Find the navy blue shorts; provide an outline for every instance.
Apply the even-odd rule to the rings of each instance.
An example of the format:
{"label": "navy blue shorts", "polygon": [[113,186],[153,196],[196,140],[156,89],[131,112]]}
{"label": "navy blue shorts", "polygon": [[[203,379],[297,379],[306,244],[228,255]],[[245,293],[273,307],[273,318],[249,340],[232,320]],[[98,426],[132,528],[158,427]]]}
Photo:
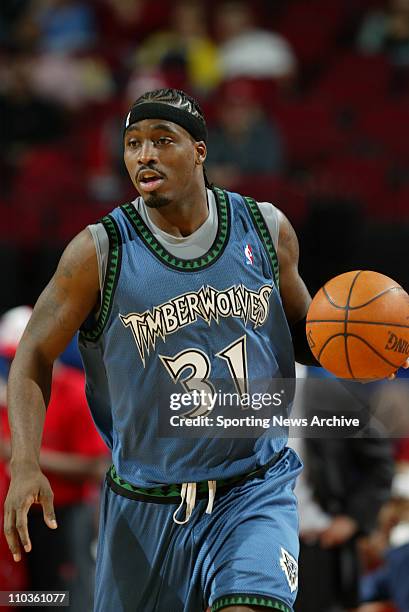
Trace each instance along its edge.
{"label": "navy blue shorts", "polygon": [[298,528],[297,503],[293,491],[295,479],[302,467],[299,459],[293,449],[286,449],[278,462],[261,475],[216,495],[212,514],[206,514],[207,499],[198,500],[188,523],[179,525],[172,521],[176,503],[154,503],[127,498],[115,492],[105,483],[102,499],[96,577],[95,612],[201,612],[210,607],[213,612],[234,605],[257,605],[285,612],[292,612],[297,592]]}

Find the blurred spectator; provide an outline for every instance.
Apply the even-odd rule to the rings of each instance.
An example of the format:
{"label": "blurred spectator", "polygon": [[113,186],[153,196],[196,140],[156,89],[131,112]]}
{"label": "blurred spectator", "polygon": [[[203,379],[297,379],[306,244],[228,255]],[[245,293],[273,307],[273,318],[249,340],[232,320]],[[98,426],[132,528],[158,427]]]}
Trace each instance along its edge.
{"label": "blurred spectator", "polygon": [[[145,41],[137,52],[137,64],[139,68],[153,69],[160,67],[165,74],[170,73],[173,80],[173,86],[192,88],[198,93],[209,91],[217,85],[220,77],[217,56],[217,49],[207,33],[207,21],[204,6],[201,0],[182,0],[173,5],[170,20],[170,26],[168,30],[154,34]],[[176,86],[174,79],[178,79]]]}
{"label": "blurred spectator", "polygon": [[[130,107],[137,98],[147,91],[164,88],[170,85],[165,74],[158,68],[141,67],[134,70],[129,79],[126,90],[126,94],[123,106],[124,112]],[[122,148],[122,137],[121,139],[121,150]]]}
{"label": "blurred spectator", "polygon": [[9,64],[0,66],[2,86],[0,93],[0,156],[7,171],[4,175],[2,185],[6,186],[12,175],[18,168],[23,158],[32,147],[57,141],[65,132],[65,120],[64,109],[59,105],[34,92],[30,68],[30,60],[26,55],[11,57]]}
{"label": "blurred spectator", "polygon": [[[35,590],[70,590],[70,607],[77,612],[89,612],[92,606],[94,560],[92,556],[92,546],[96,531],[95,512],[99,484],[108,465],[107,450],[94,425],[85,398],[83,372],[59,364],[54,370],[50,403],[47,412],[40,456],[40,464],[53,489],[58,526],[57,532],[51,531],[44,523],[42,510],[34,505],[29,514],[29,531],[33,547],[31,552],[25,557],[28,573],[28,588]],[[10,362],[14,354],[19,340],[31,314],[31,308],[21,306],[7,312],[0,320],[0,354]],[[6,464],[10,456],[9,433],[6,412],[4,405],[0,410],[0,457]]]}
{"label": "blurred spectator", "polygon": [[0,47],[4,45],[8,48],[14,45],[15,27],[26,10],[29,0],[2,0],[0,7]]}
{"label": "blurred spectator", "polygon": [[120,70],[122,66],[129,67],[129,59],[137,44],[152,32],[164,29],[167,25],[170,2],[150,2],[146,0],[100,0],[95,4],[95,8],[99,27],[100,39],[99,52],[112,63],[114,67]]}
{"label": "blurred spectator", "polygon": [[92,7],[89,2],[77,0],[35,0],[32,4],[31,11],[26,16],[38,30],[38,48],[44,52],[57,53],[75,53],[91,49],[95,44],[97,37],[95,19]]}
{"label": "blurred spectator", "polygon": [[[358,416],[363,430],[353,437],[347,437],[347,431],[337,436],[322,432],[320,437],[293,438],[292,443],[305,463],[305,468],[297,482],[295,491],[299,504],[300,530],[299,593],[295,607],[296,612],[329,612],[336,609],[351,609],[356,607],[359,601],[359,579],[360,571],[357,538],[368,534],[374,530],[379,511],[389,496],[393,470],[393,462],[391,445],[388,439],[377,434],[365,424],[365,417],[361,402],[365,398],[368,387],[356,390],[360,395],[355,395],[353,386],[346,389],[336,381],[313,381],[310,385],[307,380],[296,399],[296,405],[300,414],[311,422],[312,416],[339,415]],[[325,370],[310,367],[313,378],[327,378]],[[305,370],[304,366],[297,368],[297,376],[301,378]]]}
{"label": "blurred spectator", "polygon": [[[379,531],[377,535],[377,541],[372,542],[377,548],[380,553],[381,566],[365,575],[361,582],[361,602],[391,602],[399,612],[406,612],[409,608],[409,583],[407,578],[409,565],[409,465],[402,469],[395,474],[392,487],[392,500],[382,509],[379,522]],[[360,611],[364,612],[367,608],[363,606]]]}
{"label": "blurred spectator", "polygon": [[257,27],[250,3],[237,0],[229,0],[217,5],[216,18],[216,33],[220,42],[219,48],[222,73],[225,79],[243,76],[257,78],[289,79],[294,76],[296,69],[296,59],[292,49],[284,37],[274,32]]}
{"label": "blurred spectator", "polygon": [[284,160],[283,145],[278,127],[266,117],[250,83],[245,81],[227,83],[217,101],[217,115],[218,123],[209,133],[207,162],[210,179],[226,188],[234,186],[239,179],[254,175],[277,175],[283,170]]}
{"label": "blurred spectator", "polygon": [[383,11],[381,10],[375,10],[369,13],[365,17],[358,35],[358,45],[361,51],[368,54],[381,53],[387,54],[391,61],[396,66],[409,66],[409,0],[390,0],[388,9]]}
{"label": "blurred spectator", "polygon": [[[0,0],[0,209],[3,221],[0,228],[0,255],[9,274],[0,309],[37,298],[38,260],[44,261],[43,269],[50,270],[54,263],[47,246],[50,241],[55,255],[67,239],[114,204],[135,196],[123,171],[122,121],[129,104],[145,91],[166,86],[189,86],[203,100],[214,145],[209,152],[209,161],[218,150],[218,136],[212,125],[217,110],[211,98],[222,77],[218,45],[214,48],[207,21],[218,40],[227,75],[244,74],[256,87],[258,99],[267,111],[273,102],[274,121],[279,122],[285,145],[284,157],[275,126],[268,148],[260,135],[260,154],[250,147],[252,172],[242,191],[271,194],[257,199],[274,199],[285,210],[293,199],[287,188],[288,181],[297,186],[298,200],[306,201],[311,193],[310,175],[319,179],[328,169],[348,187],[340,194],[335,181],[322,193],[328,213],[311,215],[311,241],[306,224],[297,228],[303,249],[302,269],[310,289],[353,264],[390,273],[392,262],[395,275],[405,287],[409,281],[403,250],[408,241],[407,211],[407,104],[404,96],[398,109],[396,96],[384,97],[409,90],[408,69],[400,65],[400,54],[406,55],[408,0],[393,0],[354,2],[316,0],[285,2],[198,1],[144,0]],[[363,47],[380,51],[381,56],[367,57],[352,52],[363,7],[380,7],[373,13],[377,44]],[[291,99],[277,100],[276,89],[294,76],[297,64],[305,66]],[[223,164],[223,172],[214,176],[214,181],[235,188],[237,170]],[[237,139],[233,128],[231,137],[221,135],[230,160]],[[358,212],[345,217],[345,195],[354,199],[349,206]],[[146,65],[134,61],[141,49],[148,49]],[[384,55],[397,51],[394,70]],[[358,162],[347,167],[341,157],[346,154]],[[379,170],[365,172],[365,158],[372,167],[379,163]],[[232,114],[242,119],[232,102]],[[347,242],[341,227],[349,227]],[[388,35],[387,23],[392,24],[393,36]],[[280,173],[269,181],[269,172]],[[330,248],[331,258],[321,256]],[[390,225],[385,226],[385,217],[391,217]],[[273,169],[263,170],[274,160]],[[321,194],[313,192],[314,201]]]}
{"label": "blurred spectator", "polygon": [[86,55],[78,57],[49,53],[44,53],[33,56],[30,63],[32,87],[43,96],[60,103],[71,109],[76,110],[88,104],[105,102],[111,98],[114,92],[114,85],[110,69],[104,59],[98,56]]}

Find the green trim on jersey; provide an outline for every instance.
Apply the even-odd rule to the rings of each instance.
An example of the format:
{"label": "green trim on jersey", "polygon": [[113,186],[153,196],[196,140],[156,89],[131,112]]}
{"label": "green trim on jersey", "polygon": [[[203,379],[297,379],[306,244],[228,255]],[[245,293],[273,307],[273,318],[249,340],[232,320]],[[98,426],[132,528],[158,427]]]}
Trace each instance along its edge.
{"label": "green trim on jersey", "polygon": [[175,498],[177,501],[180,497],[181,485],[174,484],[168,485],[160,485],[149,489],[136,486],[122,479],[117,473],[113,464],[109,469],[108,474],[112,481],[124,491],[125,491],[146,497],[161,498]]}
{"label": "green trim on jersey", "polygon": [[[116,493],[131,499],[157,503],[179,503],[181,494],[182,484],[159,484],[155,487],[147,488],[139,487],[128,482],[123,479],[118,475],[114,465],[111,465],[106,476],[108,486]],[[266,472],[280,460],[283,455],[283,450],[277,454],[268,462],[264,465],[260,466],[248,473],[232,477],[228,479],[220,479],[216,481],[217,492],[222,493],[233,487],[243,484],[249,480],[257,477],[262,479]],[[197,498],[202,499],[208,496],[209,489],[208,485],[208,481],[201,481],[196,483],[197,491]]]}
{"label": "green trim on jersey", "polygon": [[114,219],[109,214],[100,220],[106,230],[109,240],[109,252],[106,272],[102,294],[100,311],[94,325],[91,329],[81,328],[80,332],[80,336],[83,340],[96,342],[99,339],[105,327],[112,309],[113,299],[121,267],[121,260],[122,256],[121,245],[121,239],[119,229]]}
{"label": "green trim on jersey", "polygon": [[[108,476],[117,487],[114,488],[118,494],[130,493],[134,499],[143,499],[146,501],[160,500],[162,502],[180,502],[182,484],[159,485],[151,488],[146,488],[138,487],[122,479],[117,473],[113,464],[108,471]],[[258,469],[245,475],[236,476],[229,479],[221,479],[217,481],[217,489],[223,489],[227,487],[231,487],[242,481],[248,479],[257,474],[260,470]],[[196,483],[198,498],[203,498],[207,496],[209,490],[207,481],[201,481]]]}
{"label": "green trim on jersey", "polygon": [[195,272],[204,269],[214,263],[222,254],[227,245],[230,231],[230,210],[226,193],[218,188],[213,188],[216,201],[218,216],[218,229],[214,242],[208,251],[202,256],[192,259],[181,259],[173,255],[161,245],[144,222],[132,203],[127,203],[120,207],[123,212],[149,250],[165,265],[173,269],[188,272]]}
{"label": "green trim on jersey", "polygon": [[256,230],[264,246],[271,264],[275,283],[279,290],[279,266],[277,254],[272,240],[271,235],[256,201],[249,197],[243,197],[244,200],[253,219]]}
{"label": "green trim on jersey", "polygon": [[232,594],[216,599],[211,608],[211,612],[216,612],[230,606],[260,606],[269,609],[278,610],[282,612],[292,612],[292,608],[288,607],[285,603],[275,598],[266,596],[247,594]]}

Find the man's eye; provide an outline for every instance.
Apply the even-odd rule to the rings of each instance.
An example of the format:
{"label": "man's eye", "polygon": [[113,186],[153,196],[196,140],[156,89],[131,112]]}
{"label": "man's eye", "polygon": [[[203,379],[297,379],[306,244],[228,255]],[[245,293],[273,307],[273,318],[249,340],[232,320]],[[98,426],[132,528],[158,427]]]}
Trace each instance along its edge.
{"label": "man's eye", "polygon": [[168,144],[172,142],[170,138],[166,137],[161,137],[156,141],[160,144]]}
{"label": "man's eye", "polygon": [[134,139],[132,139],[128,141],[128,147],[132,148],[136,148],[138,145],[139,143],[140,142]]}

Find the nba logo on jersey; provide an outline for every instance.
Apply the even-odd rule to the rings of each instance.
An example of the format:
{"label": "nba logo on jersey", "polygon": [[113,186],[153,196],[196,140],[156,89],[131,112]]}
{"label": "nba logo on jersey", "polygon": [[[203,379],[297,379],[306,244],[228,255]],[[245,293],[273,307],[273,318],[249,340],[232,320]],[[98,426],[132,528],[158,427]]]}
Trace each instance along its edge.
{"label": "nba logo on jersey", "polygon": [[251,246],[248,244],[246,244],[244,250],[244,251],[246,258],[246,264],[249,265],[253,265],[254,263],[254,258]]}

